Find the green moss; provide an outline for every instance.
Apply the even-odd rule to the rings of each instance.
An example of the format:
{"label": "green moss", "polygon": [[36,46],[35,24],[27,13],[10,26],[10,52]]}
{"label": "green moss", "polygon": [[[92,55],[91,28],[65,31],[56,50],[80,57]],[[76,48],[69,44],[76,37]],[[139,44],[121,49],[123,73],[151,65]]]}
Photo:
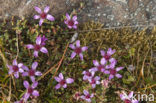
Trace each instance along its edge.
{"label": "green moss", "polygon": [[[61,72],[67,77],[73,77],[75,80],[74,84],[69,85],[67,89],[63,89],[57,90],[54,89],[55,85],[57,84],[55,80],[51,80],[55,73],[56,69],[55,67],[52,71],[39,81],[39,85],[37,89],[40,91],[40,96],[37,100],[38,103],[46,103],[46,101],[50,103],[80,103],[84,101],[77,101],[72,98],[75,92],[79,91],[81,92],[89,87],[88,83],[83,82],[81,78],[83,77],[82,72],[83,70],[87,70],[93,67],[92,61],[96,59],[96,60],[100,60],[101,57],[100,52],[101,49],[106,50],[110,48],[116,49],[117,52],[112,56],[118,60],[118,66],[123,66],[126,68],[120,73],[123,75],[123,79],[114,79],[114,83],[120,84],[121,87],[126,88],[130,90],[136,91],[140,91],[142,93],[149,93],[154,91],[155,87],[150,88],[146,88],[156,83],[155,76],[156,60],[153,56],[156,50],[156,27],[149,31],[146,30],[148,29],[140,30],[130,28],[112,29],[103,29],[103,25],[99,23],[91,22],[87,22],[80,26],[78,39],[81,40],[81,45],[89,46],[88,51],[84,53],[84,62],[80,61],[79,57],[77,57],[72,60],[70,58],[71,51],[69,48],[67,51],[64,59],[57,73]],[[2,51],[5,55],[5,59],[6,59],[8,63],[12,63],[12,60],[17,57],[19,62],[23,62],[26,66],[31,66],[33,61],[38,61],[39,65],[37,69],[44,73],[49,70],[49,68],[58,63],[62,56],[66,46],[73,34],[68,32],[73,32],[72,30],[70,31],[65,27],[58,26],[59,22],[50,23],[47,20],[41,28],[36,24],[38,23],[30,22],[24,19],[13,23],[9,28],[4,24],[0,26],[0,46]],[[46,47],[48,48],[49,53],[48,55],[40,54],[39,58],[35,59],[33,56],[32,51],[27,50],[25,47],[26,44],[35,43],[36,36],[41,34],[41,35],[45,34],[48,39]],[[112,88],[106,90],[106,96],[103,95],[105,91],[102,90],[101,86],[97,86],[97,94],[93,101],[99,103],[102,102],[108,102],[113,103],[117,100],[120,100],[116,93],[117,91],[122,90],[117,85],[113,85],[109,88]],[[15,101],[20,97],[23,92],[24,88],[22,85],[22,80],[25,79],[30,80],[27,78],[22,78],[18,80],[15,80],[15,85],[10,76],[7,80],[3,81],[7,74],[6,71],[4,76],[0,77],[0,84],[9,86],[11,82],[11,88],[12,92],[11,97],[11,101]],[[2,95],[0,92],[0,96],[4,99],[4,97],[8,95],[10,89],[7,87],[2,87]],[[126,69],[130,65],[133,65],[137,68],[132,72]],[[0,57],[0,65],[4,69],[4,60]],[[107,76],[100,74],[102,79],[108,78]],[[17,47],[17,38],[18,39],[18,49]],[[18,55],[16,50],[19,49]],[[1,71],[3,75],[3,69]]]}

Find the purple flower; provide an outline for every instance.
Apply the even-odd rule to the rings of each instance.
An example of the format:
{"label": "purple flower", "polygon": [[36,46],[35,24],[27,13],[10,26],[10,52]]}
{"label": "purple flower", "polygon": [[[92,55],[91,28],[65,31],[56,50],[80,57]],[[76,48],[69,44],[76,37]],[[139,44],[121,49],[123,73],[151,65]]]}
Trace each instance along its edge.
{"label": "purple flower", "polygon": [[37,61],[36,63],[35,61],[32,65],[31,69],[27,69],[29,68],[25,66],[26,67],[22,68],[26,70],[26,72],[23,72],[22,76],[29,76],[33,83],[34,81],[35,83],[35,76],[41,76],[43,74],[41,73],[42,72],[36,71],[36,69],[38,65]]}
{"label": "purple flower", "polygon": [[68,27],[70,30],[72,28],[77,29],[77,23],[78,25],[77,16],[73,16],[72,19],[67,12],[66,14],[66,18],[64,22]]}
{"label": "purple flower", "polygon": [[108,75],[109,73],[110,75],[109,74],[109,79],[110,81],[113,77],[114,78],[115,75],[117,78],[122,78],[122,75],[118,74],[117,72],[123,69],[125,67],[119,67],[115,68],[115,66],[114,63],[110,64],[109,69]]}
{"label": "purple flower", "polygon": [[116,67],[114,66],[117,64],[117,60],[115,58],[111,58],[110,60],[109,58],[109,64],[107,65],[106,66],[107,69],[110,68]]}
{"label": "purple flower", "polygon": [[107,60],[108,60],[112,57],[110,56],[113,55],[116,51],[111,49],[110,47],[107,52],[107,53],[103,50],[100,51],[102,56]]}
{"label": "purple flower", "polygon": [[20,63],[18,64],[16,59],[14,59],[12,65],[7,65],[7,66],[9,69],[9,74],[12,74],[13,73],[15,77],[15,78],[19,78],[19,72],[22,73],[25,71],[22,69],[23,65],[23,63]]}
{"label": "purple flower", "polygon": [[82,75],[83,74],[84,74],[83,79],[84,80],[88,80],[92,78],[94,76],[95,72],[91,71],[93,72],[86,71],[83,71]]}
{"label": "purple flower", "polygon": [[39,96],[39,92],[37,90],[33,90],[37,87],[38,83],[39,82],[32,82],[34,83],[30,86],[28,81],[24,81],[23,84],[24,86],[27,90],[25,94],[24,93],[24,97],[26,100],[29,99],[30,95],[37,97]]}
{"label": "purple flower", "polygon": [[91,102],[91,98],[93,98],[94,94],[92,92],[91,96],[87,90],[85,90],[83,91],[84,95],[81,96],[82,99],[88,101],[86,102]]}
{"label": "purple flower", "polygon": [[67,88],[67,84],[70,84],[74,82],[75,81],[71,78],[64,79],[64,77],[62,73],[60,73],[58,77],[55,77],[55,79],[58,83],[55,87],[55,89],[59,89],[60,87]]}
{"label": "purple flower", "polygon": [[100,81],[100,77],[98,76],[97,76],[91,79],[89,79],[89,82],[92,86],[92,88],[95,88],[97,84],[98,86],[100,83],[99,79]]}
{"label": "purple flower", "polygon": [[[43,53],[48,53],[48,50],[44,47],[43,46],[43,41],[42,40],[43,36],[41,39],[41,36],[38,36],[36,39],[36,44],[35,45],[29,44],[25,46],[29,49],[34,49],[34,51],[33,55],[36,57],[38,57],[38,52],[41,51]],[[45,39],[44,38],[44,40],[45,40]]]}
{"label": "purple flower", "polygon": [[41,36],[41,45],[45,46],[43,45],[45,45],[45,41],[49,40],[45,37],[45,36],[44,34],[42,38]]}
{"label": "purple flower", "polygon": [[86,51],[88,48],[89,47],[83,46],[85,47],[80,47],[80,40],[77,40],[76,43],[76,48],[75,45],[71,44],[70,43],[69,47],[74,50],[71,55],[72,60],[76,55],[76,54],[79,55],[81,60],[83,60],[83,56],[82,52]]}
{"label": "purple flower", "polygon": [[49,14],[48,14],[50,7],[48,6],[45,7],[43,12],[39,7],[38,8],[37,6],[33,8],[39,13],[39,15],[35,15],[34,18],[35,19],[40,19],[39,24],[40,27],[46,18],[47,19],[51,21],[54,21],[55,20],[53,16]]}
{"label": "purple flower", "polygon": [[120,98],[126,103],[139,103],[139,101],[134,98],[133,97],[133,91],[128,94],[130,95],[127,95],[124,91],[121,95],[120,93]]}
{"label": "purple flower", "polygon": [[99,62],[97,60],[93,60],[93,63],[95,67],[92,68],[88,71],[94,71],[94,72],[98,71],[103,72],[106,74],[110,73],[108,72],[110,71],[106,70],[105,66],[107,62],[105,58],[102,58],[99,65]]}

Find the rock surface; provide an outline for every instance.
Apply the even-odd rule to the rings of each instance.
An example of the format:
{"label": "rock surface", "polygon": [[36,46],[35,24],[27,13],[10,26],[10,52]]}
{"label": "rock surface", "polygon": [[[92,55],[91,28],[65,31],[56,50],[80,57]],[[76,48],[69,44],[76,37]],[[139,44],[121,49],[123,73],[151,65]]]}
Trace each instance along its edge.
{"label": "rock surface", "polygon": [[20,18],[25,17],[32,18],[35,13],[36,15],[36,11],[32,8],[34,8],[34,6],[38,6],[43,9],[47,4],[51,7],[50,12],[55,18],[57,18],[61,15],[65,14],[67,12],[69,13],[74,9],[78,10],[78,5],[82,2],[84,3],[84,7],[78,14],[79,21],[83,22],[91,20],[103,22],[106,27],[118,26],[131,25],[147,25],[151,24],[155,25],[156,23],[156,0],[0,0],[0,19],[8,18],[12,16],[12,15],[20,17]]}

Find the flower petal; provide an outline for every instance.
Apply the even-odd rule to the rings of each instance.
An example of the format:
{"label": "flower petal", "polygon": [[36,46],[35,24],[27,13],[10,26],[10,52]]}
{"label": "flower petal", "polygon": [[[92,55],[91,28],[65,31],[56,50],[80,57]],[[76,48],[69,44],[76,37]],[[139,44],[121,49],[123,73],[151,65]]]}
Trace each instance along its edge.
{"label": "flower petal", "polygon": [[48,14],[46,18],[51,21],[54,21],[55,19],[52,15]]}
{"label": "flower petal", "polygon": [[35,6],[34,8],[40,15],[42,13],[41,9],[39,7]]}
{"label": "flower petal", "polygon": [[30,95],[29,93],[25,93],[24,97],[26,100],[29,99]]}
{"label": "flower petal", "polygon": [[33,82],[32,86],[31,86],[33,89],[37,87],[38,83],[39,82],[34,81],[36,82]]}
{"label": "flower petal", "polygon": [[118,78],[122,78],[122,75],[118,74],[114,75]]}
{"label": "flower petal", "polygon": [[24,87],[28,89],[29,87],[29,82],[28,81],[24,81],[23,83]]}
{"label": "flower petal", "polygon": [[69,26],[68,24],[68,28],[71,29],[72,27],[73,26]]}
{"label": "flower petal", "polygon": [[129,93],[128,97],[131,98],[133,97],[133,91]]}
{"label": "flower petal", "polygon": [[67,84],[65,84],[64,83],[63,88],[67,88]]}
{"label": "flower petal", "polygon": [[24,70],[20,68],[19,71],[21,73],[25,72],[24,71]]}
{"label": "flower petal", "polygon": [[77,16],[73,16],[72,20],[75,21],[77,20]]}
{"label": "flower petal", "polygon": [[75,25],[72,27],[75,29],[77,29],[77,26]]}
{"label": "flower petal", "polygon": [[71,44],[68,46],[72,49],[75,49],[75,46],[72,44]]}
{"label": "flower petal", "polygon": [[49,5],[48,7],[47,5],[44,9],[44,13],[48,13],[50,9]]}
{"label": "flower petal", "polygon": [[105,65],[107,62],[105,58],[102,58],[100,62],[102,65]]}
{"label": "flower petal", "polygon": [[83,52],[87,50],[89,48],[86,46],[82,47],[81,49]]}
{"label": "flower petal", "polygon": [[59,89],[61,86],[62,85],[58,84],[55,86],[55,89]]}
{"label": "flower petal", "polygon": [[43,53],[48,53],[48,50],[44,47],[43,47],[39,50]]}
{"label": "flower petal", "polygon": [[114,79],[114,75],[110,75],[109,78],[110,81],[113,77]]}
{"label": "flower petal", "polygon": [[95,72],[99,70],[95,67],[94,67],[90,69],[89,68],[89,72]]}
{"label": "flower petal", "polygon": [[62,73],[59,73],[59,77],[62,79],[64,79],[64,77]]}
{"label": "flower petal", "polygon": [[86,90],[85,90],[82,92],[86,95],[88,95],[90,93]]}
{"label": "flower petal", "polygon": [[105,74],[109,74],[111,72],[107,70],[104,71]]}
{"label": "flower petal", "polygon": [[17,60],[15,58],[13,61],[13,65],[18,65],[17,62]]}
{"label": "flower petal", "polygon": [[110,56],[116,52],[116,50],[112,50],[110,47],[107,52],[108,55]]}
{"label": "flower petal", "polygon": [[32,95],[38,97],[39,96],[39,92],[36,90],[35,89],[32,93]]}
{"label": "flower petal", "polygon": [[15,78],[19,78],[19,73],[17,72],[14,73]]}
{"label": "flower petal", "polygon": [[31,66],[33,70],[37,70],[36,69],[38,65],[38,62],[33,62],[32,66]]}
{"label": "flower petal", "polygon": [[72,19],[71,18],[67,12],[66,14],[66,19],[68,20]]}
{"label": "flower petal", "polygon": [[66,81],[69,85],[70,84],[74,82],[75,81],[71,78],[67,78]]}
{"label": "flower petal", "polygon": [[60,82],[62,79],[58,77],[55,77],[55,80],[58,82]]}
{"label": "flower petal", "polygon": [[34,51],[33,55],[36,57],[38,57],[38,51]]}
{"label": "flower petal", "polygon": [[72,60],[76,55],[76,53],[74,52],[72,52],[71,57]]}
{"label": "flower petal", "polygon": [[31,49],[35,48],[34,47],[32,44],[28,44],[27,46],[26,44],[26,48]]}
{"label": "flower petal", "polygon": [[28,72],[24,72],[23,71],[22,76],[28,76]]}
{"label": "flower petal", "polygon": [[117,66],[116,71],[119,71],[123,69],[125,67],[118,67]]}
{"label": "flower petal", "polygon": [[125,96],[126,95],[120,94],[120,96],[121,100],[125,100],[126,99]]}
{"label": "flower petal", "polygon": [[29,71],[29,68],[27,66],[23,65],[22,68],[27,71]]}
{"label": "flower petal", "polygon": [[102,50],[100,51],[102,56],[105,56],[105,52],[106,51]]}
{"label": "flower petal", "polygon": [[101,77],[97,76],[94,78],[96,81],[100,80],[100,78]]}
{"label": "flower petal", "polygon": [[90,98],[85,100],[88,102],[91,102],[91,99]]}
{"label": "flower petal", "polygon": [[20,69],[23,65],[23,63],[19,63],[18,66]]}
{"label": "flower petal", "polygon": [[80,40],[77,40],[76,43],[76,47],[80,47]]}
{"label": "flower petal", "polygon": [[43,74],[41,72],[37,71],[35,73],[36,76],[41,76]]}
{"label": "flower petal", "polygon": [[81,60],[83,61],[83,54],[81,52],[79,55]]}
{"label": "flower petal", "polygon": [[75,20],[74,25],[78,24],[78,21],[76,21]]}
{"label": "flower petal", "polygon": [[96,84],[92,84],[92,88],[95,88],[96,86]]}
{"label": "flower petal", "polygon": [[34,82],[35,82],[35,77],[34,76],[30,76],[31,81]]}
{"label": "flower petal", "polygon": [[99,66],[99,62],[97,60],[93,60],[94,67],[95,65],[96,67]]}
{"label": "flower petal", "polygon": [[36,39],[36,44],[39,45],[41,44],[41,37],[39,35]]}
{"label": "flower petal", "polygon": [[44,20],[45,19],[40,19],[39,23],[39,27],[40,26],[43,24]]}
{"label": "flower petal", "polygon": [[34,18],[35,19],[39,19],[41,17],[39,15],[35,15]]}

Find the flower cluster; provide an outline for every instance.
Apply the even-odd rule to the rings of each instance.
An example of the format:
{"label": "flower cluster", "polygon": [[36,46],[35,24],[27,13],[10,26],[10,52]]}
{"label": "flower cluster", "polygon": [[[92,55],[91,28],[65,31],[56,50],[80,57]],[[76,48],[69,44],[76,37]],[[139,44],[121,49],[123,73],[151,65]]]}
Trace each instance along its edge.
{"label": "flower cluster", "polygon": [[[38,66],[38,62],[33,62],[31,67],[30,69],[22,63],[18,63],[16,59],[14,59],[12,65],[7,65],[7,66],[9,69],[9,74],[12,75],[12,74],[16,77],[14,78],[19,78],[19,74],[21,74],[21,76],[26,77],[26,76],[30,78],[32,82],[31,86],[28,81],[25,80],[23,83],[24,87],[26,88],[26,92],[20,100],[21,101],[17,101],[14,103],[22,103],[26,102],[29,98],[30,96],[37,97],[39,96],[39,92],[36,90],[34,89],[37,87],[38,83],[35,78],[36,76],[40,76],[43,74],[40,71],[36,70],[37,66]],[[41,37],[42,36],[37,36],[36,40],[36,44],[35,45],[29,44],[25,46],[29,49],[33,49],[35,50],[34,52],[34,56],[37,57],[38,57],[38,51],[40,51],[44,53],[48,53],[48,50],[44,47],[43,47],[45,44],[45,42],[47,39],[45,36]]]}
{"label": "flower cluster", "polygon": [[[108,88],[108,84],[111,82],[109,81],[115,77],[120,78],[123,76],[118,73],[118,72],[124,68],[122,67],[115,67],[117,63],[117,61],[113,58],[110,56],[113,55],[115,52],[115,50],[112,50],[110,47],[106,53],[105,52],[104,50],[101,50],[101,53],[102,57],[99,63],[97,60],[93,60],[93,65],[95,66],[86,71],[82,71],[84,72],[82,74],[84,75],[83,78],[84,81],[88,81],[91,86],[93,89],[96,88],[96,85],[99,85],[101,82],[104,87],[105,85],[105,88]],[[100,83],[100,76],[95,76],[96,72],[99,72],[106,75],[109,75],[109,79],[102,80]],[[82,96],[82,99],[86,100],[87,102],[91,102],[91,100],[90,99],[94,96]],[[85,89],[84,91],[86,95],[90,93],[86,92],[86,90]]]}
{"label": "flower cluster", "polygon": [[[116,59],[111,56],[116,52],[116,51],[109,48],[107,52],[106,52],[103,50],[100,51],[102,57],[99,63],[98,60],[93,60],[93,65],[95,66],[91,68],[82,72],[83,76],[83,80],[88,82],[91,86],[92,90],[96,88],[96,85],[100,85],[101,84],[107,88],[111,80],[116,77],[118,78],[122,78],[122,74],[117,73],[125,67],[116,67],[117,61]],[[42,74],[40,71],[36,70],[37,66],[38,66],[38,62],[33,62],[31,67],[30,69],[22,63],[18,63],[16,59],[14,59],[12,65],[7,65],[7,66],[9,69],[9,74],[12,75],[12,74],[16,77],[14,78],[19,78],[20,74],[24,77],[29,77],[32,83],[30,84],[28,81],[24,80],[23,84],[26,89],[26,91],[20,100],[21,101],[17,101],[14,103],[22,103],[27,102],[27,100],[31,97],[37,97],[39,96],[39,92],[36,90],[34,89],[38,86],[38,82],[36,80],[36,76],[41,76]],[[45,42],[49,39],[47,39],[44,34],[43,36],[40,35],[36,37],[36,43],[34,44],[27,44],[26,47],[28,49],[34,49],[33,55],[36,59],[39,55],[39,52],[41,52],[45,54],[49,53],[48,52],[47,48],[45,47],[46,43]],[[51,21],[54,21],[55,19],[52,15],[48,14],[50,7],[48,6],[45,7],[43,11],[38,7],[36,5],[35,10],[40,14],[34,16],[34,19],[40,19],[39,24],[40,27],[43,23],[45,19],[47,19]],[[80,55],[79,56],[82,61],[84,60],[83,53],[84,52],[89,48],[86,46],[81,47],[80,44],[80,40],[77,40],[76,42],[76,46],[75,44],[70,44],[69,47],[74,50],[73,51],[71,55],[71,59],[73,59],[76,55]],[[55,89],[58,89],[62,87],[65,88],[67,88],[67,84],[70,84],[74,82],[74,79],[70,78],[67,78],[65,79],[62,73],[59,73],[59,74],[58,78],[56,75],[55,79],[58,83],[55,87]],[[73,29],[77,29],[77,23],[78,25],[77,16],[71,16],[67,13],[66,12],[66,17],[64,21],[64,22],[67,26],[70,29],[75,28]],[[81,97],[79,92],[75,94],[76,97],[74,98],[78,99],[80,98],[88,102],[91,102],[91,100],[94,96],[94,93],[89,93],[89,91],[87,90],[83,90],[83,95],[81,95]],[[124,93],[120,94],[120,98],[126,103],[138,103],[138,101],[131,98],[133,97],[133,92],[131,92],[128,96]],[[106,75],[109,75],[109,78],[101,81],[100,83],[100,76],[95,76],[96,72],[99,72]]]}

